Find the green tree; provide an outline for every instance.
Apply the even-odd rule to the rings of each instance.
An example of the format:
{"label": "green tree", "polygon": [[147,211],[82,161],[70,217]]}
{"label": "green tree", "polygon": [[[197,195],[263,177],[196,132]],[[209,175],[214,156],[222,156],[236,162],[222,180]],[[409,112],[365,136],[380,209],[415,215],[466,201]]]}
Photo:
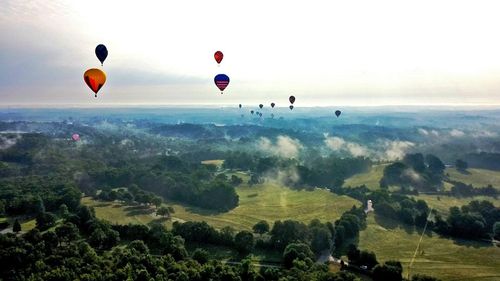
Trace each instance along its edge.
{"label": "green tree", "polygon": [[149,249],[143,240],[133,240],[127,247],[128,249],[132,249],[137,253],[142,254],[140,255],[145,255],[149,254]]}
{"label": "green tree", "polygon": [[38,214],[36,218],[36,227],[42,231],[47,229],[55,225],[56,219],[56,217],[51,213],[47,212],[43,212],[43,213]]}
{"label": "green tree", "polygon": [[260,234],[261,235],[265,233],[269,232],[270,227],[267,221],[263,220],[260,221],[254,225],[252,229],[253,229],[254,233]]}
{"label": "green tree", "polygon": [[69,222],[66,223],[56,228],[55,231],[60,241],[64,241],[68,242],[76,240],[78,238],[79,234],[78,228],[73,223]]}
{"label": "green tree", "polygon": [[163,202],[162,198],[158,196],[154,196],[156,197],[153,197],[152,202],[155,206],[157,208],[159,208]]}
{"label": "green tree", "polygon": [[234,239],[235,244],[237,249],[240,254],[247,254],[251,252],[253,250],[254,246],[254,238],[252,233],[244,230],[237,233]]}
{"label": "green tree", "polygon": [[17,233],[21,231],[21,225],[18,220],[17,218],[14,222],[13,227],[13,232]]}
{"label": "green tree", "polygon": [[311,244],[311,249],[312,249],[314,253],[319,254],[321,251],[330,249],[332,245],[332,237],[331,233],[327,227],[325,226],[327,225],[320,225],[322,226],[317,226],[313,227],[310,229],[312,237]]}
{"label": "green tree", "polygon": [[466,171],[468,167],[468,163],[464,161],[461,159],[457,159],[455,163],[455,166],[457,170],[462,171]]}
{"label": "green tree", "polygon": [[68,209],[67,205],[63,203],[59,207],[59,215],[63,218],[67,218],[69,215],[70,214]]}
{"label": "green tree", "polygon": [[285,267],[290,269],[293,265],[293,263],[296,259],[302,261],[310,261],[312,265],[312,260],[314,259],[314,255],[313,253],[307,244],[303,243],[290,243],[292,244],[288,244],[283,253],[283,262]]}
{"label": "green tree", "polygon": [[500,240],[500,221],[498,221],[494,223],[493,228],[493,235],[494,239],[499,240]]}
{"label": "green tree", "polygon": [[157,215],[167,218],[170,218],[171,216],[171,214],[175,213],[173,207],[169,206],[168,207],[164,206],[160,207],[159,207],[156,212]]}
{"label": "green tree", "polygon": [[402,266],[400,262],[398,261],[388,261],[383,265],[376,265],[373,271],[373,277],[374,281],[401,281],[402,279]]}
{"label": "green tree", "polygon": [[426,156],[426,161],[428,165],[429,171],[437,175],[442,175],[445,169],[445,165],[444,164],[439,158],[434,155],[430,154],[429,154],[427,155]]}
{"label": "green tree", "polygon": [[231,183],[233,186],[237,186],[239,185],[244,181],[241,178],[235,175],[232,175],[231,178]]}
{"label": "green tree", "polygon": [[193,252],[192,258],[198,262],[198,263],[203,264],[207,263],[209,260],[209,253],[205,250],[198,248]]}

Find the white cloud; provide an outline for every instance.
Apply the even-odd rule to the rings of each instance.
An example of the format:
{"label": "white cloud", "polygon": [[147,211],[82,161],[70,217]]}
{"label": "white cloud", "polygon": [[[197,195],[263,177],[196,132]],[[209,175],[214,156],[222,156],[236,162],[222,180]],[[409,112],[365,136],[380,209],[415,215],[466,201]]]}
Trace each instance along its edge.
{"label": "white cloud", "polygon": [[345,142],[342,138],[338,137],[325,137],[325,144],[331,149],[335,151],[341,150],[345,144]]}
{"label": "white cloud", "polygon": [[359,144],[352,142],[345,141],[343,138],[337,137],[331,137],[325,136],[325,138],[324,142],[327,147],[334,151],[343,151],[347,152],[353,156],[357,157],[360,156],[368,156],[370,153],[369,149]]}
{"label": "white cloud", "polygon": [[395,160],[402,159],[408,150],[414,146],[415,144],[411,142],[407,141],[388,141],[388,140],[383,143],[386,148],[383,158],[387,160],[393,161]]}
{"label": "white cloud", "polygon": [[262,136],[259,140],[258,145],[260,149],[269,153],[283,157],[289,158],[293,158],[297,157],[300,150],[302,146],[299,140],[293,139],[287,136],[281,135],[276,138],[276,143],[272,144],[274,143],[268,138]]}
{"label": "white cloud", "polygon": [[420,128],[419,127],[418,132],[422,135],[428,136],[429,134],[430,133],[426,130],[422,128]]}
{"label": "white cloud", "polygon": [[356,143],[351,142],[347,142],[349,143],[346,143],[347,150],[348,150],[350,154],[356,157],[361,156],[368,156],[369,152],[367,148]]}
{"label": "white cloud", "polygon": [[465,135],[466,134],[462,131],[457,129],[452,129],[454,130],[451,130],[449,134],[454,137],[461,137]]}

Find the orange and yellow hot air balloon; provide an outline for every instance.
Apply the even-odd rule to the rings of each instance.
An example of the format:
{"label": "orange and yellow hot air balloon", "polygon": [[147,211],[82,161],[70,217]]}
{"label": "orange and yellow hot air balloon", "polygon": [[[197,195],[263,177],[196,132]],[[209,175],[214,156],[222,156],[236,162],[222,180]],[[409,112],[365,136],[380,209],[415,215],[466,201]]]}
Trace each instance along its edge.
{"label": "orange and yellow hot air balloon", "polygon": [[98,92],[106,82],[106,75],[102,70],[94,68],[90,69],[88,69],[84,74],[84,80],[85,82],[91,90],[95,93],[95,97],[97,97]]}

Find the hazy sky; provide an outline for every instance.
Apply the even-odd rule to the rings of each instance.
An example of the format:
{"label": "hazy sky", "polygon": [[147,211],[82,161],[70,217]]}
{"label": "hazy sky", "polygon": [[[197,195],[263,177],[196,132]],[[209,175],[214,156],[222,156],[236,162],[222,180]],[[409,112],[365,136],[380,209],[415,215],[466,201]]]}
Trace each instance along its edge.
{"label": "hazy sky", "polygon": [[[288,106],[287,99],[291,93],[297,97],[296,105],[370,105],[419,104],[500,104],[500,1],[479,1],[436,0],[428,1],[383,0],[353,1],[144,1],[44,1],[0,0],[0,105],[38,104],[42,105],[75,104],[86,106],[113,104],[243,104],[276,102],[280,106]],[[99,42],[107,46],[109,54],[103,68],[109,78],[97,100],[82,80],[85,69],[101,66],[93,51]],[[226,73],[232,81],[222,96],[212,80],[217,73]],[[219,68],[213,58],[213,53],[219,49],[226,55]]]}

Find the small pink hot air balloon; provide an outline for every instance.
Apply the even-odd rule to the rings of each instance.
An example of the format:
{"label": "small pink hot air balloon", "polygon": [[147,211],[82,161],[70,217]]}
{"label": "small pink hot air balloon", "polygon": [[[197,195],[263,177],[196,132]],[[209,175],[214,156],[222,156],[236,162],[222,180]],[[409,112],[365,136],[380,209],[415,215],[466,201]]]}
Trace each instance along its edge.
{"label": "small pink hot air balloon", "polygon": [[80,139],[80,138],[79,134],[76,134],[76,133],[72,135],[73,142],[74,141],[79,141]]}

